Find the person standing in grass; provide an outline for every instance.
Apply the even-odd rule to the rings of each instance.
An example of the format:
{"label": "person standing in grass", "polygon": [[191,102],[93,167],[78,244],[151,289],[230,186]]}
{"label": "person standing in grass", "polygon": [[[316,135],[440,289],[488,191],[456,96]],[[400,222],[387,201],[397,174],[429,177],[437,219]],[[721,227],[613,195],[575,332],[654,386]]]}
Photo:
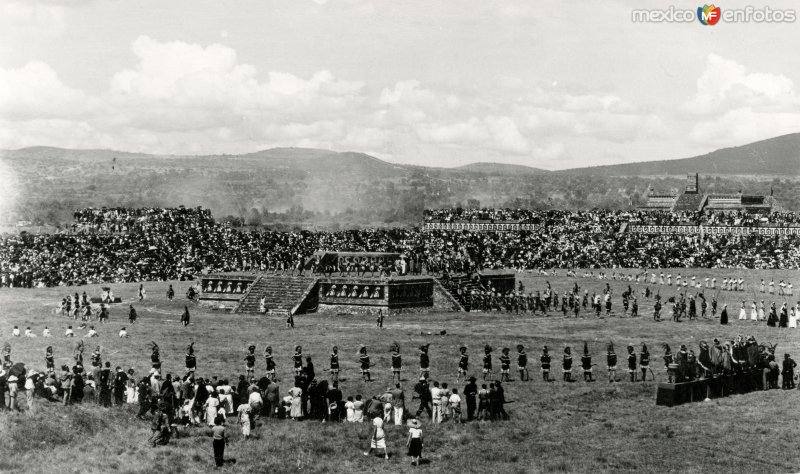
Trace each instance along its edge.
{"label": "person standing in grass", "polygon": [[421,427],[421,423],[416,419],[412,419],[408,421],[409,431],[409,437],[407,441],[408,454],[412,459],[412,464],[418,467],[423,445],[423,440]]}
{"label": "person standing in grass", "polygon": [[242,428],[242,434],[245,439],[249,439],[251,430],[251,409],[249,404],[240,404],[237,409],[238,421]]}
{"label": "person standing in grass", "polygon": [[224,463],[224,452],[227,439],[224,426],[222,426],[222,418],[218,418],[214,420],[214,425],[211,429],[211,434],[213,439],[212,443],[215,463],[216,467],[222,467]]}
{"label": "person standing in grass", "polygon": [[384,422],[380,414],[377,414],[372,421],[373,429],[370,444],[368,451],[364,452],[364,456],[370,456],[373,450],[374,449],[383,450],[385,460],[389,459],[386,443],[385,434],[383,427]]}

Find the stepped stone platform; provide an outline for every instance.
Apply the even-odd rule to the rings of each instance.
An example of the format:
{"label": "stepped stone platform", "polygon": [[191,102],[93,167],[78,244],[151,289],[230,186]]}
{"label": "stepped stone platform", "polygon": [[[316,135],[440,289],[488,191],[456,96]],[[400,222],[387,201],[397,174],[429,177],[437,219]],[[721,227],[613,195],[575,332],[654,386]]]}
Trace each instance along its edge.
{"label": "stepped stone platform", "polygon": [[327,276],[320,274],[297,276],[284,274],[230,272],[199,276],[202,289],[199,298],[199,303],[235,313],[266,313],[299,314],[325,309],[345,308],[349,311],[356,309],[394,311],[410,310],[437,311],[469,311],[469,294],[474,290],[494,289],[503,293],[515,288],[515,277],[513,273],[483,273],[438,278],[428,275],[411,275],[384,277],[353,274]]}
{"label": "stepped stone platform", "polygon": [[469,295],[474,292],[492,289],[504,294],[515,289],[516,280],[514,273],[477,273],[472,275],[454,275],[447,278],[438,278],[438,282],[440,283],[443,290],[447,291],[458,304],[461,310],[470,311],[471,308]]}

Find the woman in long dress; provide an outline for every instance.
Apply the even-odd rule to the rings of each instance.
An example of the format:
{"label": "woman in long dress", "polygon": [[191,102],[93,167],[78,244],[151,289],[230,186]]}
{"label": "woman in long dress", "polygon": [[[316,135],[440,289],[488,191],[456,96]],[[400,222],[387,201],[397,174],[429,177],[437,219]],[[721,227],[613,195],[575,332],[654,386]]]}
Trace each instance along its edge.
{"label": "woman in long dress", "polygon": [[745,302],[743,301],[742,300],[741,305],[738,319],[741,320],[745,320],[747,319],[745,306]]}
{"label": "woman in long dress", "polygon": [[791,307],[789,312],[788,327],[791,328],[796,328],[797,326],[797,316],[794,307]]}
{"label": "woman in long dress", "polygon": [[206,413],[206,421],[209,426],[213,427],[215,424],[215,419],[217,415],[218,408],[220,404],[216,392],[211,392],[208,398],[205,403]]}
{"label": "woman in long dress", "polygon": [[755,300],[751,303],[750,320],[755,321],[759,320],[758,319],[757,308]]}
{"label": "woman in long dress", "polygon": [[288,391],[289,395],[292,397],[291,402],[290,417],[295,420],[299,420],[302,416],[302,389],[297,386],[301,384],[300,383],[298,378],[296,378],[294,387]]}
{"label": "woman in long dress", "polygon": [[759,321],[763,321],[766,319],[764,302],[762,299],[758,306],[758,319]]}

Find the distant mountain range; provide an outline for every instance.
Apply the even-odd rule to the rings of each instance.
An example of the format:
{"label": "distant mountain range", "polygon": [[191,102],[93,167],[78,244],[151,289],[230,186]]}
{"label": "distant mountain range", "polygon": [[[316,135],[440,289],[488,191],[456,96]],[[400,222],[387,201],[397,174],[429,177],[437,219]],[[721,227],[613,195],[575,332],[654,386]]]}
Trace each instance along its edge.
{"label": "distant mountain range", "polygon": [[720,149],[705,155],[681,159],[641,162],[563,170],[562,173],[597,174],[608,176],[649,176],[680,175],[693,172],[710,175],[785,175],[796,176],[800,175],[800,132],[776,137],[740,146]]}
{"label": "distant mountain range", "polygon": [[100,206],[147,207],[201,206],[211,209],[215,216],[235,217],[246,222],[281,222],[328,223],[349,226],[418,222],[424,208],[463,206],[506,207],[585,209],[595,207],[624,209],[642,200],[650,185],[655,189],[681,189],[689,172],[715,177],[700,184],[708,191],[765,193],[774,188],[776,197],[788,209],[800,209],[800,134],[791,134],[690,158],[551,171],[519,165],[478,162],[454,168],[393,164],[363,153],[301,148],[277,148],[239,155],[156,155],[108,150],[81,150],[41,147],[0,151],[0,185],[7,206],[0,206],[0,224],[22,220],[55,224],[71,222],[74,209]]}
{"label": "distant mountain range", "polygon": [[[424,167],[389,163],[369,155],[355,152],[343,152],[306,148],[275,148],[241,155],[156,155],[105,150],[81,150],[46,147],[30,147],[16,150],[0,150],[0,158],[16,161],[58,160],[95,166],[100,162],[110,162],[115,158],[122,164],[137,160],[167,168],[180,168],[190,164],[202,166],[237,168],[243,165],[264,169],[289,170],[306,174],[330,176],[345,173],[356,179],[403,177],[415,170],[435,169],[438,173],[449,174],[473,173],[502,176],[519,175],[538,175],[552,172],[544,169],[512,164],[479,162],[452,168]],[[764,140],[741,146],[720,149],[708,154],[689,158],[619,164],[558,170],[553,173],[588,174],[599,174],[607,176],[640,176],[681,175],[691,172],[714,175],[800,175],[800,132]]]}

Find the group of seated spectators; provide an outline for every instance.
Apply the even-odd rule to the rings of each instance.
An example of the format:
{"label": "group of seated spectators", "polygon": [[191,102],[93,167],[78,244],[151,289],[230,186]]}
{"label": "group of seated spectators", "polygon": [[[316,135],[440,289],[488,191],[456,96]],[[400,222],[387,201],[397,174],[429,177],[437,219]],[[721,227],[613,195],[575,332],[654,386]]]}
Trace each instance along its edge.
{"label": "group of seated spectators", "polygon": [[[181,279],[190,279],[201,273],[240,271],[291,271],[301,268],[312,269],[314,251],[395,252],[403,254],[408,264],[413,258],[420,273],[466,273],[474,270],[512,268],[519,270],[549,268],[660,268],[673,267],[736,268],[800,268],[800,236],[724,235],[649,235],[619,232],[620,225],[636,217],[635,213],[599,210],[583,211],[528,211],[500,212],[493,215],[529,216],[543,226],[535,231],[424,231],[417,228],[368,229],[333,232],[294,231],[290,232],[241,230],[213,222],[207,209],[170,209],[86,210],[75,213],[82,225],[101,226],[114,232],[85,231],[51,234],[13,234],[0,237],[0,287],[39,287]],[[446,210],[426,211],[426,219],[436,216],[452,221],[464,212],[455,208],[447,218]],[[695,218],[687,213],[678,219]],[[797,218],[784,216],[782,222]]]}
{"label": "group of seated spectators", "polygon": [[200,208],[186,208],[182,206],[178,208],[104,208],[99,209],[89,208],[79,210],[73,213],[74,222],[71,227],[73,232],[135,233],[146,229],[160,231],[179,226],[200,226],[213,225],[214,221],[209,210]]}
{"label": "group of seated spectators", "polygon": [[547,228],[568,223],[573,224],[589,223],[593,222],[611,232],[618,230],[621,223],[625,222],[636,225],[670,225],[743,226],[749,227],[768,226],[784,227],[789,226],[800,226],[800,214],[791,212],[774,212],[770,214],[752,213],[741,211],[673,211],[651,210],[612,211],[606,210],[576,211],[550,210],[542,211],[523,209],[434,209],[424,210],[424,222],[457,223],[482,222],[499,223],[525,222],[537,224]]}

